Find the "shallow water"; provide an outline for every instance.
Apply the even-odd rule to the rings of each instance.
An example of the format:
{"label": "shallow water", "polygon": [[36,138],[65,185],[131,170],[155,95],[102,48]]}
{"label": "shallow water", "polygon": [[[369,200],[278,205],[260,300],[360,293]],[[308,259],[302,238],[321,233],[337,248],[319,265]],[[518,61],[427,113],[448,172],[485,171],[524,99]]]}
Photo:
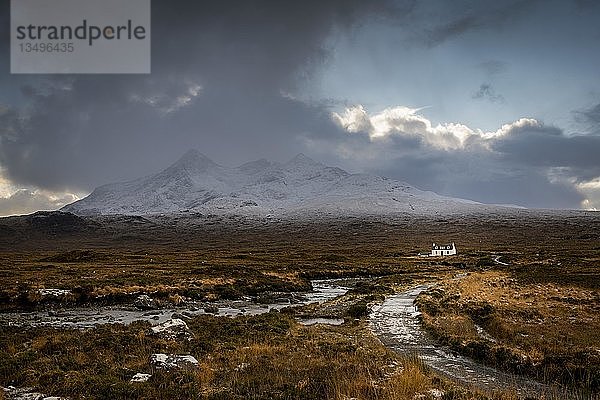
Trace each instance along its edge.
{"label": "shallow water", "polygon": [[478,363],[468,358],[454,354],[448,349],[438,344],[422,328],[420,320],[420,313],[414,302],[418,295],[433,285],[419,285],[403,293],[388,296],[382,304],[374,307],[369,317],[370,326],[373,331],[387,347],[401,354],[418,357],[429,367],[447,377],[466,385],[475,387],[491,392],[495,390],[512,390],[521,397],[545,394],[551,398],[558,398],[562,399],[573,398],[582,399],[587,397],[581,394],[566,393],[558,388],[548,386],[523,377],[512,375]]}
{"label": "shallow water", "polygon": [[234,317],[244,315],[256,315],[291,306],[298,306],[317,302],[321,303],[345,294],[352,283],[347,280],[332,279],[312,281],[313,291],[304,293],[283,293],[280,302],[268,304],[258,304],[255,299],[249,298],[234,301],[200,302],[190,302],[184,306],[152,310],[141,310],[133,306],[82,307],[45,311],[8,313],[0,313],[0,325],[19,326],[40,326],[68,328],[90,328],[98,325],[115,323],[129,324],[135,321],[147,321],[155,325],[166,321],[172,318],[174,313],[185,317],[192,317],[200,315],[212,315],[226,317]]}

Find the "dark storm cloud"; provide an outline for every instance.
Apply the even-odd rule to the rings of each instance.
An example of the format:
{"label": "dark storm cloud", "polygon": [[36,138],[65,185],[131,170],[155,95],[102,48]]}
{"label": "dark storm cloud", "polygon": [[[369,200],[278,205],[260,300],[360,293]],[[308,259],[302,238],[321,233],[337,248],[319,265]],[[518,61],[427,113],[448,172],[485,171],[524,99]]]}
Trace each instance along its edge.
{"label": "dark storm cloud", "polygon": [[1,37],[5,39],[0,41],[0,51],[3,56],[4,57],[0,57],[0,72],[3,77],[6,78],[9,71],[9,64],[10,58],[5,55],[9,55],[8,54],[10,43],[6,38],[10,38],[10,8],[9,10],[10,3],[7,1],[5,1],[0,4],[0,31]]}
{"label": "dark storm cloud", "polygon": [[600,8],[600,3],[596,0],[574,0],[575,4],[584,10],[586,10],[590,8]]}
{"label": "dark storm cloud", "polygon": [[508,69],[508,63],[497,60],[487,60],[487,61],[480,63],[479,66],[485,73],[487,76],[491,77],[506,72]]}
{"label": "dark storm cloud", "polygon": [[[0,172],[18,188],[26,186],[51,190],[89,190],[102,183],[139,177],[160,170],[191,148],[197,148],[220,163],[235,164],[262,157],[281,160],[303,151],[326,163],[339,165],[355,171],[367,170],[404,180],[418,187],[478,201],[548,207],[577,207],[583,198],[574,185],[600,176],[599,145],[600,106],[591,107],[576,114],[593,128],[587,136],[565,134],[561,129],[535,124],[512,127],[507,134],[492,138],[476,135],[460,142],[461,123],[436,126],[423,117],[387,121],[396,127],[383,136],[371,137],[374,124],[367,119],[358,132],[349,133],[331,118],[330,103],[302,101],[296,97],[306,83],[330,61],[332,37],[357,32],[356,27],[373,23],[379,27],[383,20],[399,32],[397,36],[426,52],[443,52],[449,49],[441,44],[471,33],[503,30],[526,20],[531,11],[540,11],[533,23],[547,17],[542,1],[510,0],[500,1],[462,0],[446,2],[334,0],[301,2],[256,0],[232,2],[214,1],[152,1],[152,75],[10,76],[7,39],[0,43]],[[519,58],[502,53],[508,62],[492,59],[501,55],[482,53],[483,61],[476,57],[470,65],[476,68],[475,78],[467,84],[476,99],[502,103],[504,97],[495,91],[496,77],[520,70]],[[27,190],[0,204],[0,214],[18,201],[29,204],[48,204],[58,198],[48,192]],[[9,38],[8,2],[0,3],[0,30],[4,38]],[[445,86],[431,85],[418,88],[439,97]],[[596,7],[591,1],[573,1],[574,7]],[[502,93],[516,98],[509,85],[503,84]],[[447,66],[448,79],[453,79],[453,67]],[[479,54],[481,47],[463,50]],[[454,100],[475,105],[467,98]],[[490,48],[499,43],[490,39]]]}
{"label": "dark storm cloud", "polygon": [[472,99],[483,99],[488,100],[492,102],[504,103],[506,101],[502,95],[496,93],[495,90],[490,83],[482,83],[479,88],[476,92],[472,94]]}
{"label": "dark storm cloud", "polygon": [[[67,188],[90,189],[103,182],[135,177],[160,169],[191,147],[195,147],[220,161],[234,163],[275,153],[280,157],[287,157],[299,151],[302,137],[340,134],[322,104],[307,104],[290,95],[303,78],[309,76],[327,60],[329,50],[325,44],[331,33],[348,31],[374,17],[389,18],[402,11],[402,5],[391,6],[385,1],[370,2],[338,0],[295,2],[258,0],[233,2],[231,1],[153,1],[152,6],[152,75],[82,75],[63,78],[45,77],[45,83],[10,75],[12,81],[22,79],[23,91],[28,106],[16,117],[15,110],[5,111],[0,132],[0,164],[12,182],[57,190]],[[6,21],[8,13],[7,2],[3,2],[1,20]],[[3,60],[8,59],[6,43],[3,43]],[[8,80],[6,66],[1,79]]]}
{"label": "dark storm cloud", "polygon": [[595,123],[600,123],[600,104],[595,105],[595,106],[588,110],[583,113],[589,120]]}
{"label": "dark storm cloud", "polygon": [[177,0],[153,3],[153,56],[157,63],[152,65],[160,70],[194,73],[201,72],[208,82],[228,83],[232,86],[264,90],[272,89],[279,90],[292,84],[297,72],[319,66],[329,53],[323,43],[334,28],[351,29],[355,24],[364,22],[373,16],[397,12],[386,2],[365,2],[357,0],[346,1],[338,0],[295,2],[260,0],[229,2]]}
{"label": "dark storm cloud", "polygon": [[19,135],[21,125],[19,116],[17,112],[11,107],[0,104],[0,137],[6,141],[10,141],[17,140]]}
{"label": "dark storm cloud", "polygon": [[436,46],[446,41],[474,30],[495,28],[502,27],[508,23],[524,15],[536,6],[539,1],[535,0],[511,0],[499,2],[497,1],[482,1],[462,0],[447,3],[435,8],[432,13],[439,21],[432,26],[426,29],[421,39],[427,46]]}
{"label": "dark storm cloud", "polygon": [[[593,181],[600,174],[600,135],[567,135],[559,128],[545,125],[533,119],[523,119],[504,126],[498,132],[486,133],[472,131],[465,137],[467,127],[453,124],[432,126],[427,119],[415,111],[407,114],[405,110],[395,111],[390,109],[375,115],[370,115],[361,107],[337,116],[340,125],[348,128],[347,141],[343,143],[322,141],[318,147],[329,153],[337,153],[339,157],[337,162],[343,165],[361,163],[361,167],[372,172],[405,181],[420,188],[451,196],[466,198],[486,203],[513,204],[529,207],[556,208],[577,208],[587,197],[578,189],[577,184]],[[412,129],[417,125],[407,125],[407,121],[418,121],[420,128]],[[358,142],[357,137],[367,138],[369,142]],[[377,122],[379,128],[374,127],[373,121]]]}
{"label": "dark storm cloud", "polygon": [[432,46],[443,42],[451,38],[462,34],[470,30],[482,27],[483,25],[483,21],[475,16],[471,15],[467,15],[458,18],[443,25],[435,28],[430,31],[426,40],[427,43]]}
{"label": "dark storm cloud", "polygon": [[600,103],[587,109],[581,110],[574,112],[576,120],[588,126],[593,130],[600,131]]}
{"label": "dark storm cloud", "polygon": [[558,128],[547,128],[541,129],[525,129],[520,132],[515,133],[493,143],[492,149],[498,153],[506,164],[511,165],[516,164],[544,170],[552,169],[564,171],[569,177],[578,182],[588,181],[600,176],[600,136],[594,135],[576,135],[566,136]]}
{"label": "dark storm cloud", "polygon": [[[577,180],[593,179],[600,171],[600,162],[580,162],[575,154],[579,149],[579,143],[562,138],[561,143],[568,155],[552,152],[544,155],[545,140],[540,141],[539,137],[530,139],[530,146],[539,150],[527,153],[500,140],[495,147],[502,149],[501,153],[486,151],[480,148],[449,151],[428,147],[421,148],[419,151],[406,153],[405,149],[399,150],[403,155],[392,160],[384,167],[373,169],[373,173],[382,174],[409,182],[425,190],[431,190],[448,195],[476,200],[484,203],[513,204],[529,207],[556,208],[570,208],[577,207],[585,197],[567,182],[553,179],[549,174],[548,166],[563,165],[569,178],[575,176]],[[595,168],[595,173],[590,172],[590,168]],[[596,144],[596,152],[600,149]],[[535,157],[535,153],[543,156]],[[509,150],[516,150],[513,154]]]}
{"label": "dark storm cloud", "polygon": [[432,190],[446,195],[465,198],[491,204],[511,204],[528,207],[557,208],[574,208],[582,202],[583,196],[570,185],[549,180],[545,170],[524,165],[510,165],[488,154],[475,154],[468,152],[446,152],[432,149],[430,152],[416,156],[404,156],[393,160],[387,168],[373,170],[374,173],[380,174],[411,182],[425,190]]}

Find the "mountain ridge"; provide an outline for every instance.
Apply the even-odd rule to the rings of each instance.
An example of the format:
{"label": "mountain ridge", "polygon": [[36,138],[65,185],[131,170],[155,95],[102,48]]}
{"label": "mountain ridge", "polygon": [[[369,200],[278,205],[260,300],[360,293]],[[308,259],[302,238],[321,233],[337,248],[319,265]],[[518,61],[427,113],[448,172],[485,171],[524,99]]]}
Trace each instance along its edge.
{"label": "mountain ridge", "polygon": [[456,211],[485,205],[467,200],[446,197],[417,189],[403,182],[368,174],[352,174],[342,169],[320,163],[301,153],[284,164],[263,159],[249,162],[236,167],[223,167],[196,149],[187,152],[177,161],[158,173],[130,181],[103,185],[97,188],[87,197],[65,206],[61,210],[83,215],[98,214],[114,214],[137,215],[173,213],[192,211],[209,213],[256,214],[299,212],[371,213],[382,214],[400,212],[427,214]]}

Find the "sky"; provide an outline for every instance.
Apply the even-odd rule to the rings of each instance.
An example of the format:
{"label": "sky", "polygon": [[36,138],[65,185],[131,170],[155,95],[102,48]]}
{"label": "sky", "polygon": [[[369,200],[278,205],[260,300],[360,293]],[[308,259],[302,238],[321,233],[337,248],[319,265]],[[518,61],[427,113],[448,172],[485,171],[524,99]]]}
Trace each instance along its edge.
{"label": "sky", "polygon": [[56,209],[87,194],[101,184],[132,179],[160,171],[193,147],[220,164],[231,166],[261,158],[283,162],[301,152],[318,161],[352,171],[386,176],[441,194],[483,202],[541,208],[600,209],[600,2],[593,0],[338,0],[282,1],[260,0],[228,1],[152,0],[152,73],[135,75],[11,75],[9,54],[10,2],[0,0],[0,215],[27,213],[42,209]]}

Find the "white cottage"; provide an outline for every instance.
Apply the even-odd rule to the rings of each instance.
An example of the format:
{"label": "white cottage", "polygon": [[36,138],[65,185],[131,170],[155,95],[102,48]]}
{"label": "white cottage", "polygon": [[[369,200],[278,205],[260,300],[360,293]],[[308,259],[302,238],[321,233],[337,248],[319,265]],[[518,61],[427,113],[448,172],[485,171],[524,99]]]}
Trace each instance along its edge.
{"label": "white cottage", "polygon": [[432,250],[430,254],[428,255],[433,256],[443,256],[456,255],[457,253],[455,244],[454,242],[451,244],[447,244],[441,245],[434,243],[432,245]]}

